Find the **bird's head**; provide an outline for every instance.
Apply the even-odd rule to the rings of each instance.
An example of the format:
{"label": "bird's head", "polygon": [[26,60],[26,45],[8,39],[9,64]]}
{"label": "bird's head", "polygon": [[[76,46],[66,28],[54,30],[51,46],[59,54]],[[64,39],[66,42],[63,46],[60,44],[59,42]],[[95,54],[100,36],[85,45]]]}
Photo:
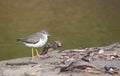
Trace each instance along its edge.
{"label": "bird's head", "polygon": [[41,33],[44,35],[51,36],[46,30],[42,30]]}

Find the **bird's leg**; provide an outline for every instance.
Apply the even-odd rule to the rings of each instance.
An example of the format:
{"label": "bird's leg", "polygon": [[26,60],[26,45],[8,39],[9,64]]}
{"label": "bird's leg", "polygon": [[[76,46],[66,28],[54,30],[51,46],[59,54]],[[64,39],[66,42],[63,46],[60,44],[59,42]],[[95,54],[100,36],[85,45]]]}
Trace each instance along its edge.
{"label": "bird's leg", "polygon": [[37,56],[39,57],[39,54],[37,49],[35,49],[36,51]]}
{"label": "bird's leg", "polygon": [[32,58],[34,58],[34,48],[32,48]]}

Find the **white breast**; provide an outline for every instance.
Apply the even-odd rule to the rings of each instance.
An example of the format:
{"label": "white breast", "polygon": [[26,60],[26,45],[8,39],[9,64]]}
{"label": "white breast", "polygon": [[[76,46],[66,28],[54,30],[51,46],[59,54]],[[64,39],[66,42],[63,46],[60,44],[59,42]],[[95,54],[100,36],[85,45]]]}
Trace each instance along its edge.
{"label": "white breast", "polygon": [[46,43],[48,38],[47,37],[46,35],[44,38],[45,39],[42,39],[40,38],[38,43],[35,44],[25,43],[24,44],[29,47],[42,47],[42,46],[46,44],[44,43]]}

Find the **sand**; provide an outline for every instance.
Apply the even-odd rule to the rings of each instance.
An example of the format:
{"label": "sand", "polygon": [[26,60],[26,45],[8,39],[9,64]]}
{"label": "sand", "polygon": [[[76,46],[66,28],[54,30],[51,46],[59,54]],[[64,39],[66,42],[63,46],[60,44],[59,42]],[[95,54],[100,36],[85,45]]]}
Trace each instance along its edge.
{"label": "sand", "polygon": [[[91,62],[86,62],[81,60],[81,56],[82,58],[85,53],[83,51],[85,50],[77,49],[73,49],[69,50],[64,50],[62,51],[58,50],[54,50],[50,52],[46,55],[38,57],[36,57],[33,59],[30,58],[32,57],[28,57],[15,59],[0,61],[0,76],[109,76],[112,74],[104,73],[105,70],[104,67],[106,65],[117,67],[119,70],[120,68],[120,58],[108,59],[110,58],[106,59],[102,58],[101,59],[96,57],[98,56],[96,55],[94,55],[93,59],[89,61]],[[78,61],[80,65],[81,64],[89,64],[93,65],[98,69],[100,70],[100,73],[94,73],[77,71],[76,73],[76,71],[72,71],[60,72],[61,67],[68,66],[71,62],[75,62],[73,61]],[[120,54],[120,48],[114,48],[114,50],[109,51],[105,51],[104,54],[107,55],[115,53],[119,56]],[[5,65],[8,63],[25,63],[28,62],[34,62],[38,64],[31,64],[15,65]],[[118,70],[118,74],[113,75],[115,76],[120,76],[120,72]],[[66,53],[70,55],[68,57],[66,54]],[[91,55],[90,59],[92,57]],[[71,50],[71,53],[70,52]],[[98,52],[97,53],[98,55]],[[70,56],[71,55],[71,58]]]}

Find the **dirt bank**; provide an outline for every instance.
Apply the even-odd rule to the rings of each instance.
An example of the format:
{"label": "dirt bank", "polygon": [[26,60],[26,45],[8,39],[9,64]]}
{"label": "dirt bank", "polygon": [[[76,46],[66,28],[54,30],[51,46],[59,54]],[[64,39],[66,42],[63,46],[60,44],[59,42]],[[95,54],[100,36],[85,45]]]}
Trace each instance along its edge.
{"label": "dirt bank", "polygon": [[[115,47],[111,49],[109,45],[109,48],[108,46],[104,48],[103,47],[95,48],[97,47],[89,48],[74,49],[68,50],[56,50],[52,51],[45,55],[41,55],[40,57],[35,57],[32,61],[31,57],[22,58],[9,60],[1,61],[0,62],[0,76],[107,76],[111,75],[120,76],[120,70],[119,72],[120,66],[120,49],[119,47]],[[113,71],[115,70],[112,68],[113,72],[111,74],[108,69],[107,71],[105,68],[105,66],[110,67],[114,67],[118,70]],[[84,67],[82,66],[87,67],[87,68],[81,68],[81,66]],[[73,61],[74,64],[70,65]],[[88,68],[88,66],[90,66],[89,69]]]}

